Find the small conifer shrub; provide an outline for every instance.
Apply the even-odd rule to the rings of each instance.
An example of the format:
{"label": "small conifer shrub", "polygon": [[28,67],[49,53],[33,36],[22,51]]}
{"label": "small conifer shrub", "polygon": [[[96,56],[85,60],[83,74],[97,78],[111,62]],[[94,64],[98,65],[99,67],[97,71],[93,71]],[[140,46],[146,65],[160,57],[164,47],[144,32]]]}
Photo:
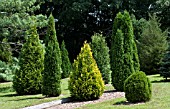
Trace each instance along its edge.
{"label": "small conifer shrub", "polygon": [[95,59],[99,69],[102,75],[103,79],[106,85],[107,84],[110,82],[111,75],[110,62],[110,60],[109,47],[108,47],[104,37],[103,38],[102,34],[94,34],[92,37],[92,41],[91,46],[93,54],[94,59]]}
{"label": "small conifer shrub", "polygon": [[68,52],[65,45],[65,44],[64,40],[61,45],[61,53],[62,63],[61,67],[63,72],[62,74],[62,78],[66,78],[69,77],[71,70],[71,63],[69,59]]}
{"label": "small conifer shrub", "polygon": [[74,61],[73,66],[73,71],[70,76],[69,84],[69,88],[71,95],[72,98],[76,100],[91,100],[99,98],[103,93],[104,91],[104,82],[102,78],[102,76],[99,69],[98,68],[96,62],[93,57],[92,54],[91,49],[88,43],[85,42],[83,48],[82,46],[81,51],[77,58],[78,59]]}
{"label": "small conifer shrub", "polygon": [[127,78],[124,85],[125,96],[127,100],[127,101],[132,102],[145,102],[150,100],[151,98],[151,92],[152,94],[151,88],[151,84],[145,73],[141,71],[134,73]]}
{"label": "small conifer shrub", "polygon": [[24,44],[21,50],[21,52],[19,60],[19,64],[20,68],[18,72],[17,70],[14,76],[13,83],[13,88],[16,90],[17,94],[21,95],[34,94],[41,93],[42,78],[42,74],[41,74],[44,68],[44,48],[42,44],[40,43],[39,36],[38,37],[36,26],[31,26],[30,30],[28,30],[27,35],[28,33],[28,38]]}

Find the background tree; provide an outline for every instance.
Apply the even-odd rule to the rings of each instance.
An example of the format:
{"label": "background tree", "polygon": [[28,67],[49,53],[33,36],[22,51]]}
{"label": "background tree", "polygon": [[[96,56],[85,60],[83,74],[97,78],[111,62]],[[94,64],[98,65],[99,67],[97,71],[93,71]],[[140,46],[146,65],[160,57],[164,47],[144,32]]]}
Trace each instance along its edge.
{"label": "background tree", "polygon": [[140,38],[144,28],[146,28],[146,27],[148,23],[148,21],[146,19],[142,18],[138,20],[139,19],[135,19],[137,18],[133,15],[131,15],[132,22],[134,29],[134,35],[137,42]]}
{"label": "background tree", "polygon": [[31,26],[27,33],[28,37],[28,38],[24,44],[21,50],[21,52],[19,62],[20,70],[15,73],[13,83],[13,88],[16,90],[17,94],[21,95],[28,94],[34,94],[41,93],[42,81],[42,76],[41,74],[44,68],[44,48],[40,42],[39,37],[37,33],[37,30],[35,25],[33,26]]}
{"label": "background tree", "polygon": [[166,30],[168,27],[169,29],[168,31],[170,32],[170,1],[168,0],[157,0],[154,6],[154,10],[153,10],[155,14],[156,14],[159,19],[160,17],[161,29]]}
{"label": "background tree", "polygon": [[[112,83],[114,87],[118,90],[123,91],[123,86],[124,82],[127,78],[129,76],[135,71],[139,71],[140,67],[139,62],[137,51],[136,44],[134,40],[134,36],[132,22],[129,13],[126,11],[123,12],[125,13],[118,13],[114,21],[113,28],[112,42],[111,49],[111,55],[114,55],[112,56],[111,57],[111,65],[112,73],[112,78],[114,78],[114,75],[118,75],[115,73],[119,73],[120,80],[112,79]],[[114,61],[117,59],[115,58],[119,58],[116,60],[121,60],[123,64],[123,67],[124,68],[115,68],[118,67],[122,67],[122,66],[117,66],[115,65],[119,63],[118,61]],[[119,49],[115,48],[118,46],[124,46]],[[121,35],[119,36],[124,38],[121,39],[116,37],[120,37],[117,35]],[[124,57],[120,59],[119,59],[120,57]],[[123,40],[123,43],[120,41]],[[120,71],[116,70],[119,69]],[[119,32],[118,30],[119,28]],[[117,41],[118,39],[118,43]],[[122,44],[124,45],[121,45]]]}
{"label": "background tree", "polygon": [[6,38],[5,37],[2,41],[2,43],[0,43],[0,60],[4,62],[7,62],[8,63],[12,61],[12,54],[11,47]]}
{"label": "background tree", "polygon": [[103,38],[102,34],[94,34],[92,37],[92,41],[91,46],[93,54],[94,59],[95,59],[99,69],[102,75],[103,79],[105,83],[106,84],[110,82],[111,74],[110,64],[110,60],[109,47],[108,49],[107,44],[104,37]]}
{"label": "background tree", "polygon": [[102,76],[99,69],[98,68],[94,58],[93,58],[92,54],[91,49],[88,43],[85,42],[83,47],[81,49],[80,53],[77,58],[78,59],[74,61],[73,66],[73,71],[70,76],[69,84],[69,88],[71,95],[72,98],[78,100],[91,100],[99,98],[103,93],[104,91],[104,82],[102,78]]}
{"label": "background tree", "polygon": [[36,23],[37,27],[38,30],[43,27],[46,26],[46,16],[43,15],[39,13],[40,14],[36,14],[36,13],[40,7],[41,1],[43,0],[0,0],[0,42],[4,39],[2,38],[7,38],[8,40],[8,42],[11,46],[13,50],[13,55],[18,56],[19,52],[20,52],[21,46],[25,41],[25,32],[31,27],[29,27],[32,22],[32,19],[36,19]]}
{"label": "background tree", "polygon": [[169,76],[170,78],[170,71],[169,73],[170,69],[170,51],[166,51],[168,52],[166,53],[164,58],[161,64],[161,66],[159,70],[160,71],[160,75],[164,77],[165,79],[166,77],[166,81]]}
{"label": "background tree", "polygon": [[158,73],[158,70],[160,66],[160,64],[163,58],[168,46],[167,40],[167,31],[162,31],[160,28],[160,24],[158,18],[155,16],[151,16],[149,22],[148,20],[148,25],[143,31],[139,40],[139,48],[138,46],[139,52],[139,57],[141,66],[141,70],[147,73],[148,74],[153,74]]}
{"label": "background tree", "polygon": [[61,55],[58,41],[57,40],[55,28],[54,18],[51,14],[49,17],[48,26],[47,34],[46,36],[45,43],[46,49],[45,47],[46,52],[45,55],[44,64],[43,81],[42,94],[49,97],[50,96],[59,96],[61,93],[61,84],[60,86],[61,78],[61,71],[62,73],[61,66],[62,62],[61,59]]}
{"label": "background tree", "polygon": [[63,72],[62,73],[62,78],[66,78],[69,77],[71,70],[72,70],[72,66],[70,61],[69,58],[67,49],[66,49],[64,40],[63,39],[61,46],[61,53],[62,63],[61,67]]}
{"label": "background tree", "polygon": [[111,66],[112,74],[111,72],[112,81],[112,85],[113,85],[115,89],[120,90],[120,88],[124,80],[122,78],[124,71],[123,73],[124,58],[123,53],[124,55],[124,50],[123,46],[124,42],[123,43],[124,39],[124,36],[121,30],[117,29],[116,35],[114,37],[114,41],[112,42],[111,51]]}

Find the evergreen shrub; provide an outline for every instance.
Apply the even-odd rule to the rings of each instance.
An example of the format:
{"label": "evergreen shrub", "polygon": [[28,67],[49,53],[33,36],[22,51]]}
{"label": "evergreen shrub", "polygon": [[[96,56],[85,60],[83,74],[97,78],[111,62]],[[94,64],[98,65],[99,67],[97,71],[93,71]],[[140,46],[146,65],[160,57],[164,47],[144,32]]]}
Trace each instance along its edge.
{"label": "evergreen shrub", "polygon": [[42,74],[41,74],[44,68],[44,48],[42,44],[40,43],[39,36],[38,36],[36,27],[35,25],[30,27],[30,30],[27,31],[28,38],[22,47],[19,60],[19,64],[20,68],[19,71],[16,72],[13,79],[13,87],[17,93],[19,95],[36,94],[41,93],[42,81]]}
{"label": "evergreen shrub", "polygon": [[99,98],[103,93],[104,91],[104,82],[102,78],[102,76],[99,69],[98,68],[96,62],[93,57],[92,54],[91,49],[88,43],[85,42],[83,47],[81,49],[80,53],[77,58],[78,59],[74,61],[73,66],[73,71],[70,76],[69,84],[69,88],[71,95],[72,98],[76,100],[91,100]]}
{"label": "evergreen shrub", "polygon": [[103,38],[102,34],[94,34],[92,37],[92,41],[91,46],[93,54],[93,56],[95,60],[102,75],[103,79],[106,85],[107,84],[110,82],[111,75],[110,62],[110,60],[109,47],[108,47],[104,37]]}
{"label": "evergreen shrub", "polygon": [[124,88],[125,94],[125,98],[126,96],[127,101],[132,102],[145,102],[150,100],[151,99],[152,89],[151,84],[145,73],[141,71],[134,73],[128,77],[125,81]]}
{"label": "evergreen shrub", "polygon": [[63,72],[62,73],[62,78],[66,78],[69,77],[71,71],[71,67],[72,67],[71,63],[69,59],[68,52],[65,45],[65,44],[64,40],[61,45],[61,53],[62,63],[61,67]]}

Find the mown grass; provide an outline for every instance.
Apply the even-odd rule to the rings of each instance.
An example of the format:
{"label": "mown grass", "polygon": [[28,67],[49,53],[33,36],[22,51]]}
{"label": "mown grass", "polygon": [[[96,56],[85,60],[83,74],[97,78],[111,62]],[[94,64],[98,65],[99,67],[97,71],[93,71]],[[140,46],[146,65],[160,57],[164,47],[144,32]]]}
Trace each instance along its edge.
{"label": "mown grass", "polygon": [[42,94],[33,95],[29,95],[21,96],[16,95],[16,93],[13,89],[12,86],[12,82],[4,83],[0,83],[0,109],[16,109],[25,107],[34,105],[39,104],[46,102],[47,102],[60,99],[62,98],[66,98],[70,96],[68,88],[68,79],[63,79],[61,84],[62,88],[62,94],[58,97],[51,97],[47,98],[43,96],[42,95]]}
{"label": "mown grass", "polygon": [[152,97],[151,101],[145,103],[137,104],[131,104],[127,103],[125,98],[119,98],[106,101],[101,103],[93,104],[89,104],[84,106],[78,109],[170,109],[170,82],[165,82],[163,78],[158,75],[151,75],[147,77],[151,78],[150,79],[152,83],[152,91],[153,89]]}

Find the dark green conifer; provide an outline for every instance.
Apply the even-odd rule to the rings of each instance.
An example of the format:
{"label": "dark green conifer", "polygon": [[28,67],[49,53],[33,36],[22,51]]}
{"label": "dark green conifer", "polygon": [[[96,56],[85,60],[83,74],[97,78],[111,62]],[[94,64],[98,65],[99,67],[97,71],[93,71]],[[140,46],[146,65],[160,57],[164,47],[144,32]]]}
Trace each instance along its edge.
{"label": "dark green conifer", "polygon": [[168,41],[167,43],[168,32],[166,31],[162,31],[160,27],[159,19],[154,15],[152,16],[150,16],[147,27],[143,29],[141,36],[141,38],[137,41],[139,41],[138,45],[139,53],[139,57],[141,66],[141,70],[145,72],[147,74],[157,74],[158,72],[158,70],[161,66],[161,62],[164,57],[164,53],[165,55],[167,48],[168,50]]}
{"label": "dark green conifer", "polygon": [[44,65],[43,80],[42,94],[49,97],[52,96],[59,96],[61,93],[61,84],[60,86],[61,78],[61,71],[62,73],[61,66],[61,55],[58,41],[57,40],[56,34],[55,27],[54,17],[51,15],[50,14],[49,18],[47,34],[46,36],[45,43],[46,48],[45,49],[46,52],[45,53]]}
{"label": "dark green conifer", "polygon": [[[137,51],[136,44],[134,40],[134,36],[132,22],[129,13],[126,11],[123,12],[125,13],[118,13],[114,21],[113,30],[112,40],[111,49],[111,62],[112,76],[117,75],[119,75],[120,80],[114,79],[112,81],[112,83],[114,87],[118,90],[123,91],[123,86],[124,82],[127,78],[129,76],[135,71],[139,71],[140,67],[139,62]],[[117,66],[116,64],[119,64],[119,60],[118,62],[117,59],[120,60],[123,65],[121,66],[122,65]],[[122,49],[118,49],[117,47],[118,45],[116,44],[119,44],[119,46],[123,46]],[[123,37],[122,39],[116,37]],[[117,40],[123,40],[123,42],[119,41]],[[115,66],[117,67],[121,67],[119,68],[115,68]],[[120,74],[115,74],[115,73],[119,73]],[[113,77],[111,78],[116,78],[117,77]],[[116,70],[119,69],[120,71]],[[118,36],[119,35],[121,36]],[[121,43],[118,43],[119,42]],[[122,44],[124,45],[121,45]]]}
{"label": "dark green conifer", "polygon": [[62,78],[66,78],[69,77],[71,70],[71,63],[69,59],[68,52],[65,46],[65,42],[63,40],[61,46],[61,51],[62,63],[61,67],[63,72],[62,73]]}
{"label": "dark green conifer", "polygon": [[112,68],[112,72],[113,72],[111,76],[112,78],[112,83],[115,89],[117,89],[117,90],[121,88],[119,88],[122,84],[124,79],[121,78],[123,78],[122,74],[125,72],[123,72],[124,64],[124,58],[123,53],[124,55],[124,50],[123,46],[124,42],[123,41],[124,39],[122,31],[118,29],[114,38],[117,41],[114,41],[111,51],[113,52],[115,52],[111,55],[113,59],[111,60]]}
{"label": "dark green conifer", "polygon": [[102,75],[102,77],[105,83],[106,84],[110,82],[111,75],[110,62],[110,58],[109,49],[106,42],[104,36],[103,38],[102,34],[96,34],[92,36],[92,41],[91,46],[93,54],[94,59],[95,59],[99,69]]}

